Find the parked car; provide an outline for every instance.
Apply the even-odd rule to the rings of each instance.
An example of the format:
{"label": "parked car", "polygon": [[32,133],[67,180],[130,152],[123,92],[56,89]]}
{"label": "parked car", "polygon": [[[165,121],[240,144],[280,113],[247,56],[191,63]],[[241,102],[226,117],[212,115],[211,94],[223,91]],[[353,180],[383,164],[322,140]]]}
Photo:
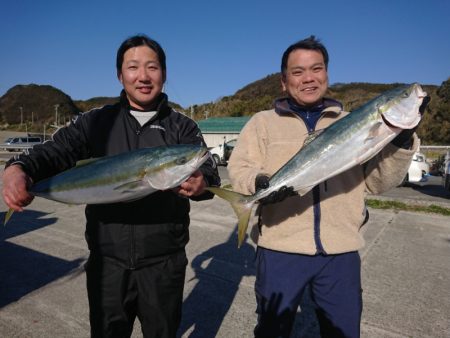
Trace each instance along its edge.
{"label": "parked car", "polygon": [[18,151],[33,147],[34,145],[42,143],[42,141],[40,137],[34,137],[27,136],[23,137],[12,137],[5,140],[4,144],[1,144],[3,148],[9,151]]}
{"label": "parked car", "polygon": [[444,187],[447,191],[450,191],[450,151],[448,151],[446,156],[445,159],[444,166],[444,170],[442,178],[442,182]]}
{"label": "parked car", "polygon": [[234,139],[227,142],[223,142],[223,143],[215,147],[214,147],[209,150],[213,158],[217,165],[226,165],[230,157],[235,145],[238,139]]}
{"label": "parked car", "polygon": [[427,160],[426,156],[423,153],[417,152],[413,156],[413,158],[407,173],[402,183],[404,185],[409,182],[413,183],[418,182],[426,182],[427,178],[430,174],[430,165]]}

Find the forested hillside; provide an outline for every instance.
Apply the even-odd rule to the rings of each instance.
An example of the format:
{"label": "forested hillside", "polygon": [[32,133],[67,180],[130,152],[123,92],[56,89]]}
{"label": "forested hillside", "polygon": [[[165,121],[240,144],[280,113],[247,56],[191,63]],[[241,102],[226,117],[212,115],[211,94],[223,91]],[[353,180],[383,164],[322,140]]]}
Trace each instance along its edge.
{"label": "forested hillside", "polygon": [[[197,105],[193,107],[195,117],[199,119],[204,117],[204,112],[207,111],[209,116],[235,116],[252,115],[258,111],[272,108],[274,99],[284,96],[284,94],[281,90],[281,76],[279,73],[270,75],[263,79],[255,82],[241,89],[231,96],[224,97],[217,101],[201,105]],[[424,90],[431,96],[431,101],[427,108],[424,118],[418,129],[418,134],[422,141],[422,144],[450,144],[450,78],[440,86],[430,85],[423,85]],[[346,110],[351,111],[359,107],[371,99],[390,89],[402,85],[401,83],[387,84],[355,83],[345,84],[331,84],[326,95],[342,102]]]}
{"label": "forested hillside", "polygon": [[[112,104],[118,101],[118,97],[96,97],[82,101],[73,101],[68,95],[53,87],[31,84],[29,85],[18,85],[12,88],[0,98],[0,128],[6,129],[24,130],[26,125],[27,130],[40,131],[46,125],[55,124],[57,118],[59,124],[69,121],[71,116],[107,104]],[[251,115],[259,111],[272,108],[274,99],[285,96],[281,89],[281,75],[276,73],[254,82],[240,89],[233,95],[224,97],[214,102],[196,105],[183,109],[180,105],[170,102],[171,106],[180,111],[185,111],[195,119],[199,120],[206,117],[235,116]],[[450,78],[439,86],[429,85],[423,86],[432,98],[418,132],[423,144],[450,144]],[[339,83],[330,86],[327,95],[342,102],[345,109],[351,111],[385,91],[400,85],[399,83],[389,84],[355,83],[343,84]]]}

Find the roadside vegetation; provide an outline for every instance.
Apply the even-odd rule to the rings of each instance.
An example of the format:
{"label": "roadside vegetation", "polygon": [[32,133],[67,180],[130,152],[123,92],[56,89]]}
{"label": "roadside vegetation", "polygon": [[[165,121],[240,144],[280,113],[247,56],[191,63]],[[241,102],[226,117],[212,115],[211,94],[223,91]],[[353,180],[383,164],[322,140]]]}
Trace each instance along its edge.
{"label": "roadside vegetation", "polygon": [[[408,204],[402,202],[385,200],[371,199],[366,199],[366,203],[368,207],[375,209],[388,209],[400,211],[408,211],[425,213],[436,214],[447,216],[450,216],[450,208],[447,208],[435,205],[421,206],[420,205]],[[220,187],[224,189],[232,190],[231,184],[227,184]]]}
{"label": "roadside vegetation", "polygon": [[421,206],[420,205],[408,204],[402,202],[394,201],[383,200],[371,199],[367,199],[366,202],[367,206],[376,209],[388,209],[417,212],[438,214],[446,216],[450,216],[450,208],[447,208],[435,205]]}

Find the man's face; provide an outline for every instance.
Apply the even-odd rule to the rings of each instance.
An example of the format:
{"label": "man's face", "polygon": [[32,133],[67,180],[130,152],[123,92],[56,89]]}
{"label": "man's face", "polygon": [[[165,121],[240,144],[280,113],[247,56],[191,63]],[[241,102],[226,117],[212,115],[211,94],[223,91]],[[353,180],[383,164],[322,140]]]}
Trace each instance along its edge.
{"label": "man's face", "polygon": [[145,110],[149,107],[162,91],[165,79],[165,75],[159,62],[157,54],[150,48],[146,46],[139,46],[128,49],[125,53],[123,61],[121,71],[118,75],[119,79],[123,86],[131,106],[138,109]]}
{"label": "man's face", "polygon": [[319,103],[327,91],[328,85],[328,75],[322,53],[320,51],[301,49],[297,49],[290,53],[288,58],[286,71],[282,78],[282,84],[283,90],[287,92],[290,97],[296,101],[296,103],[302,106],[311,106]]}

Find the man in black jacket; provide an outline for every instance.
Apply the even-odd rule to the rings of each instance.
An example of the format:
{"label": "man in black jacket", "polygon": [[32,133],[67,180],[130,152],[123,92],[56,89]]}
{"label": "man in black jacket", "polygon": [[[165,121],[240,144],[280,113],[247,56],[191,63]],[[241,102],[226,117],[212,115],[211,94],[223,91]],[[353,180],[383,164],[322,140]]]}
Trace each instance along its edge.
{"label": "man in black jacket", "polygon": [[[135,317],[139,317],[144,337],[175,337],[180,322],[185,272],[187,263],[185,247],[189,239],[189,199],[198,200],[210,199],[214,196],[203,189],[207,186],[220,186],[220,179],[213,162],[209,160],[185,182],[172,191],[159,191],[141,199],[127,203],[86,205],[86,238],[90,254],[86,267],[91,329],[91,337],[127,337],[131,335]],[[78,160],[113,155],[145,147],[179,144],[206,144],[196,123],[168,106],[168,98],[162,91],[166,76],[165,53],[157,42],[145,36],[133,36],[123,42],[118,51],[116,63],[118,77],[123,86],[119,103],[82,114],[68,126],[55,133],[52,141],[36,146],[27,153],[16,156],[7,162],[3,177],[3,197],[8,207],[20,212],[34,197],[26,190],[32,183],[73,167]]]}

